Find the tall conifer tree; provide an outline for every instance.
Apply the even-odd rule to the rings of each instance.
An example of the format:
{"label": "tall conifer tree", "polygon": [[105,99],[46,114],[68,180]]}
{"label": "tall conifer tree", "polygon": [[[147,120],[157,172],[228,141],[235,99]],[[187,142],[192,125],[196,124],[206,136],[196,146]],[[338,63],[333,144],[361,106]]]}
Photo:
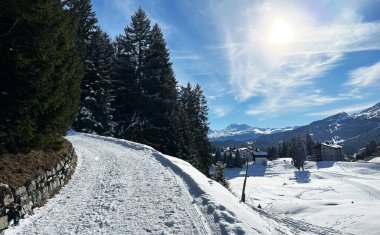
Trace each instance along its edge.
{"label": "tall conifer tree", "polygon": [[11,29],[11,33],[0,38],[0,77],[1,81],[0,100],[0,151],[28,151],[33,148],[42,148],[51,147],[56,141],[58,136],[62,135],[71,124],[79,99],[79,86],[82,75],[82,64],[77,52],[75,32],[76,28],[72,23],[71,17],[63,8],[61,1],[57,0],[3,0],[1,4],[9,7],[6,15],[0,21],[17,22]]}
{"label": "tall conifer tree", "polygon": [[143,107],[146,102],[144,99],[141,83],[146,77],[144,69],[145,69],[145,63],[150,41],[151,30],[150,21],[144,11],[140,7],[131,18],[132,21],[130,25],[125,28],[125,34],[118,36],[116,48],[117,50],[116,61],[116,65],[114,77],[114,85],[119,84],[119,88],[116,90],[115,97],[115,120],[118,125],[119,131],[118,136],[127,139],[139,142],[144,142],[144,135],[143,131],[146,120],[143,114]]}
{"label": "tall conifer tree", "polygon": [[73,127],[79,131],[91,133],[96,133],[102,135],[111,135],[113,132],[113,125],[111,113],[111,102],[112,98],[110,92],[110,78],[112,70],[113,52],[113,48],[110,37],[99,28],[98,27],[89,40],[86,63],[86,72],[82,84],[81,94],[82,98],[81,106]]}
{"label": "tall conifer tree", "polygon": [[144,132],[144,143],[148,144],[165,153],[173,155],[177,155],[176,142],[174,132],[175,127],[172,123],[174,118],[177,98],[177,85],[172,68],[172,63],[170,62],[169,53],[162,33],[158,25],[156,23],[152,29],[149,46],[145,60],[144,71],[145,75],[141,82],[145,104],[143,108],[143,114],[146,120],[143,132]]}

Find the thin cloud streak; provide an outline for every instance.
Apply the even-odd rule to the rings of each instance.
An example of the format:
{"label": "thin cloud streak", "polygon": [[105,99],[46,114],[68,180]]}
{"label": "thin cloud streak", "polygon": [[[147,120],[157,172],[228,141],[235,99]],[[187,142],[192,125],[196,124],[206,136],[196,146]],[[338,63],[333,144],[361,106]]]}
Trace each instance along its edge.
{"label": "thin cloud streak", "polygon": [[368,67],[361,67],[354,70],[349,73],[350,80],[344,85],[349,86],[367,87],[376,84],[376,82],[380,81],[380,61]]}
{"label": "thin cloud streak", "polygon": [[349,113],[354,113],[368,108],[374,105],[373,103],[364,103],[366,104],[354,105],[356,106],[351,106],[335,109],[328,110],[319,112],[315,112],[307,114],[307,116],[327,117],[334,115],[338,113],[344,112]]}

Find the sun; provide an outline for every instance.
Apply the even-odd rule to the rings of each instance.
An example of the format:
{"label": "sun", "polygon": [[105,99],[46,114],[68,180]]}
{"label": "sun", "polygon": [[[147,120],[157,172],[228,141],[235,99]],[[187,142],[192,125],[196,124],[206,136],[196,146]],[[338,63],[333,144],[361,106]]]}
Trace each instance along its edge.
{"label": "sun", "polygon": [[283,19],[278,19],[274,21],[273,22],[270,31],[269,40],[272,44],[281,45],[287,44],[291,42],[294,38],[294,31],[292,25],[287,21]]}

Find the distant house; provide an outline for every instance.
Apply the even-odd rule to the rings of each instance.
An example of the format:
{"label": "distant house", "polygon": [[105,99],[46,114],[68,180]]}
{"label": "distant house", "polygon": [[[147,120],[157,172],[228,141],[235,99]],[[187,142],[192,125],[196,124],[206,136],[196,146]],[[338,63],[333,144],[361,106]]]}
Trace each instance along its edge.
{"label": "distant house", "polygon": [[339,161],[343,160],[343,157],[342,146],[326,142],[327,143],[321,143],[316,145],[312,147],[312,156],[311,160],[320,161]]}
{"label": "distant house", "polygon": [[267,163],[269,156],[267,152],[263,151],[253,151],[253,158],[255,162],[256,165],[267,165]]}
{"label": "distant house", "polygon": [[239,148],[239,152],[242,158],[243,157],[245,159],[249,159],[252,155],[252,149],[248,148]]}

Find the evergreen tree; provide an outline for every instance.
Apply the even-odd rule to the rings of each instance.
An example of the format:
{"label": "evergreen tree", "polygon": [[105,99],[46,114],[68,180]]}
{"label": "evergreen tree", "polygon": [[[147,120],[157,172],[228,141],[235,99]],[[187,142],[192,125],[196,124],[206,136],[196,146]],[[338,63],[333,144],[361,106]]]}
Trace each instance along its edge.
{"label": "evergreen tree", "polygon": [[144,143],[144,132],[146,121],[146,117],[144,117],[143,108],[147,103],[144,96],[144,91],[141,85],[142,81],[146,78],[146,74],[144,70],[146,67],[146,60],[151,40],[151,30],[150,21],[143,10],[140,7],[131,18],[131,24],[125,28],[125,34],[117,37],[116,44],[116,64],[113,87],[118,87],[115,91],[115,113],[114,115],[119,131],[116,136],[138,142]]}
{"label": "evergreen tree", "polygon": [[379,143],[374,140],[370,140],[367,144],[364,151],[364,155],[367,156],[372,156],[375,152],[380,144],[380,143]]}
{"label": "evergreen tree", "polygon": [[312,137],[310,133],[308,131],[306,134],[306,147],[307,155],[311,156],[312,154],[312,148],[314,145],[314,140],[313,142]]}
{"label": "evergreen tree", "polygon": [[224,151],[223,154],[223,163],[226,163],[227,165],[228,161],[228,156],[226,151]]}
{"label": "evergreen tree", "polygon": [[178,153],[174,132],[176,127],[171,124],[174,118],[177,101],[177,85],[172,68],[172,63],[170,62],[169,53],[162,33],[158,25],[156,23],[152,29],[149,39],[150,40],[144,64],[144,76],[141,82],[141,88],[143,92],[144,104],[142,114],[145,118],[146,122],[143,130],[144,138],[143,143],[151,146],[162,152],[173,155]]}
{"label": "evergreen tree", "polygon": [[234,161],[234,166],[239,167],[239,168],[242,167],[243,163],[243,160],[240,153],[239,149],[236,149]]}
{"label": "evergreen tree", "polygon": [[84,63],[86,61],[89,47],[90,46],[90,42],[93,36],[92,34],[96,29],[96,25],[98,21],[96,17],[95,13],[92,8],[91,0],[62,0],[65,7],[72,15],[73,22],[78,26],[76,34],[77,34],[77,40],[76,38],[77,47],[79,51]]}
{"label": "evergreen tree", "polygon": [[304,163],[306,159],[306,151],[305,144],[301,136],[299,135],[296,135],[291,138],[290,152],[293,162],[293,164],[299,171],[301,167],[303,170],[304,168]]}
{"label": "evergreen tree", "polygon": [[3,0],[0,6],[7,6],[5,13],[1,15],[1,22],[15,22],[12,27],[8,29],[9,34],[2,34],[0,41],[0,77],[1,81],[0,102],[0,151],[28,151],[34,148],[41,148],[56,147],[57,138],[65,132],[71,124],[74,115],[77,108],[80,94],[79,87],[82,76],[82,64],[77,52],[75,30],[71,17],[63,8],[61,1],[57,0]]}
{"label": "evergreen tree", "polygon": [[273,147],[270,147],[266,150],[268,151],[268,155],[269,155],[271,159],[277,159],[279,156],[278,151],[276,147],[272,146]]}
{"label": "evergreen tree", "polygon": [[224,172],[224,170],[226,166],[226,164],[219,161],[217,162],[216,163],[216,167],[215,171],[214,180],[218,182],[224,186],[224,187],[228,188],[229,186],[228,182],[225,177]]}
{"label": "evergreen tree", "polygon": [[82,86],[81,93],[82,99],[80,110],[77,115],[73,126],[75,130],[91,133],[96,133],[102,135],[111,135],[113,132],[113,126],[111,112],[111,102],[112,98],[110,92],[110,79],[112,67],[113,53],[113,48],[110,37],[99,28],[97,28],[90,38],[87,52],[86,67],[86,72],[81,84]]}
{"label": "evergreen tree", "polygon": [[214,163],[218,162],[219,161],[223,162],[221,161],[223,161],[221,153],[219,149],[217,148],[216,147],[215,154]]}
{"label": "evergreen tree", "polygon": [[208,167],[212,164],[211,146],[207,136],[208,130],[208,125],[207,112],[208,112],[206,100],[199,85],[197,85],[193,88],[189,82],[186,87],[181,87],[179,102],[179,105],[184,115],[182,124],[185,128],[183,132],[184,139],[184,143],[189,160],[189,162],[199,170],[206,175],[208,175]]}

